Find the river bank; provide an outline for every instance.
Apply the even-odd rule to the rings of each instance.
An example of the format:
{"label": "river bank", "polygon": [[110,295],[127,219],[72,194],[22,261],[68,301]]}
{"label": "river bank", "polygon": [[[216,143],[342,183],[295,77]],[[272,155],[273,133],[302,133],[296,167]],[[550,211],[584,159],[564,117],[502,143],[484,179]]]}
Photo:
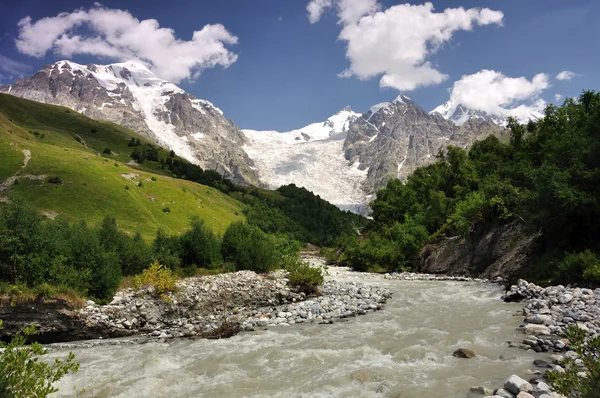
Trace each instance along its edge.
{"label": "river bank", "polygon": [[[266,274],[257,274],[251,271],[246,271],[188,278],[178,281],[176,291],[163,297],[155,295],[152,286],[136,290],[130,288],[119,291],[108,305],[99,305],[90,300],[83,308],[73,308],[68,302],[59,300],[42,300],[24,303],[4,303],[0,309],[0,317],[5,323],[4,336],[10,336],[28,324],[38,324],[37,340],[43,343],[49,343],[134,336],[160,339],[183,338],[215,338],[230,337],[240,331],[276,326],[284,327],[296,324],[323,324],[380,310],[390,296],[390,291],[377,286],[363,283],[359,280],[343,281],[328,277],[318,295],[309,297],[304,293],[289,287],[285,271],[280,270]],[[308,260],[318,267],[324,267],[324,263],[315,256],[307,256]]]}
{"label": "river bank", "polygon": [[[558,289],[562,295],[572,294],[573,300],[561,304],[561,296],[526,283],[510,289],[506,297],[520,291],[525,303],[501,302],[504,288],[487,280],[410,273],[381,275],[358,273],[342,267],[329,267],[322,296],[309,298],[288,288],[284,272],[262,275],[246,272],[180,280],[180,290],[166,301],[153,297],[149,292],[121,291],[109,305],[99,306],[91,303],[80,311],[87,327],[99,330],[113,330],[132,337],[50,345],[51,355],[59,356],[67,350],[73,350],[82,364],[81,373],[67,379],[93,392],[91,396],[147,396],[149,392],[137,384],[135,374],[142,372],[158,383],[160,394],[176,393],[180,396],[204,396],[203,386],[197,385],[171,387],[164,383],[178,382],[160,372],[171,368],[193,379],[210,375],[207,397],[222,393],[228,396],[289,396],[314,395],[319,396],[421,396],[418,391],[430,396],[479,396],[496,392],[505,397],[517,397],[506,388],[507,376],[518,377],[530,384],[524,388],[535,396],[556,397],[542,380],[543,373],[561,363],[561,358],[522,343],[534,337],[546,341],[545,337],[525,334],[527,325],[534,325],[544,307],[537,304],[540,298],[556,298],[544,301],[551,312],[562,306],[578,307],[593,304],[588,290]],[[249,370],[248,366],[264,367],[284,378],[300,379],[309,386],[287,388],[268,378],[266,385],[255,385],[246,376],[267,377]],[[238,329],[221,328],[223,324],[240,326],[241,333],[227,340],[195,340],[199,337],[228,337],[224,333],[236,334]],[[459,348],[473,349],[477,356],[470,359],[453,358],[452,352]],[[189,353],[197,361],[213,360],[224,375],[186,359]],[[340,378],[326,370],[327,363],[345,376]],[[314,266],[322,266],[322,259],[310,257]],[[284,364],[302,372],[288,374]],[[222,390],[224,383],[231,385],[235,392]],[[158,361],[164,369],[155,368],[151,361]],[[526,315],[520,327],[517,314]],[[163,356],[174,362],[165,366]],[[147,394],[132,391],[133,385]],[[341,359],[351,365],[347,369]],[[253,356],[262,358],[259,364]],[[254,385],[247,391],[243,386]]]}
{"label": "river bank", "polygon": [[[73,385],[85,387],[88,392],[82,396],[112,397],[177,396],[182,397],[215,396],[332,397],[465,397],[471,387],[482,385],[490,389],[502,386],[507,376],[514,373],[527,380],[534,359],[548,359],[547,354],[525,351],[509,347],[506,342],[518,340],[523,335],[515,329],[514,313],[522,310],[520,303],[504,303],[499,299],[504,289],[499,284],[455,281],[418,281],[387,279],[382,275],[356,273],[345,268],[331,267],[328,271],[327,282],[336,281],[350,287],[365,286],[373,291],[388,290],[392,295],[381,311],[369,311],[367,315],[339,319],[325,326],[307,322],[288,326],[253,327],[228,339],[213,340],[195,339],[144,338],[145,344],[113,345],[110,339],[93,346],[97,341],[51,346],[51,359],[72,350],[82,365],[78,373],[68,377],[57,386],[64,392],[56,396],[68,397]],[[470,359],[455,358],[451,353],[462,347],[472,349],[477,356]],[[269,319],[275,319],[271,306],[266,306],[270,311]]]}

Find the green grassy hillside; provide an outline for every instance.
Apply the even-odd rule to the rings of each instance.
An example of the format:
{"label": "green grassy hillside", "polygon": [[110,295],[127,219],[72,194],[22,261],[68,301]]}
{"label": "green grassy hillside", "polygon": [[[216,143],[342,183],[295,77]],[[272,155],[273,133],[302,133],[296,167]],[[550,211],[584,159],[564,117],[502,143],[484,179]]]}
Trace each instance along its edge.
{"label": "green grassy hillside", "polygon": [[[241,203],[215,189],[192,182],[169,177],[154,163],[146,162],[141,165],[129,165],[132,148],[127,145],[132,137],[148,143],[143,137],[112,123],[92,120],[67,108],[42,104],[8,95],[0,94],[0,184],[9,177],[17,174],[17,183],[9,187],[8,192],[22,197],[45,215],[71,221],[81,218],[91,223],[98,223],[107,214],[114,216],[123,230],[131,233],[139,232],[146,238],[152,238],[159,226],[172,233],[189,228],[189,217],[198,216],[215,232],[222,233],[230,223],[242,219]],[[26,167],[22,168],[25,156],[24,151],[31,152],[31,158]],[[51,177],[58,177],[61,183],[49,183]],[[7,193],[0,192],[0,197]]]}

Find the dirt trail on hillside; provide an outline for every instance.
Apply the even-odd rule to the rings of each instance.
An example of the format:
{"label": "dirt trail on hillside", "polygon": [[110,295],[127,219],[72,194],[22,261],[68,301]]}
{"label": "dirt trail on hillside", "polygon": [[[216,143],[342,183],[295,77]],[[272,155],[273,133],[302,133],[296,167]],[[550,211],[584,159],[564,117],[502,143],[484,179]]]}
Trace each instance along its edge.
{"label": "dirt trail on hillside", "polygon": [[7,178],[7,179],[0,183],[0,202],[8,202],[8,198],[5,197],[5,194],[18,178],[33,179],[41,180],[47,177],[43,175],[20,174],[27,166],[31,158],[31,153],[28,149],[23,149],[24,158],[23,163],[21,167],[14,175]]}

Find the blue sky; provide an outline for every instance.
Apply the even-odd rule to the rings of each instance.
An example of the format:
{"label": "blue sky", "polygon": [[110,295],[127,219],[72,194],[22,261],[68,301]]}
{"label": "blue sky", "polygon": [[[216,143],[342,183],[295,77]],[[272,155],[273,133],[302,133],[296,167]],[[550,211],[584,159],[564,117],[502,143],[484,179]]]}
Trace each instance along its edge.
{"label": "blue sky", "polygon": [[[371,105],[391,100],[403,91],[425,109],[430,110],[451,98],[449,90],[459,81],[452,94],[455,98],[485,107],[489,111],[503,112],[519,106],[539,106],[542,99],[546,103],[560,103],[565,96],[576,96],[584,89],[599,90],[600,74],[600,0],[575,0],[433,1],[434,10],[401,5],[401,1],[369,0],[312,0],[325,6],[318,21],[309,21],[307,10],[308,0],[245,0],[107,1],[99,8],[111,10],[126,10],[139,21],[155,19],[161,27],[173,29],[175,38],[190,42],[194,31],[200,31],[206,25],[222,25],[226,33],[217,33],[226,41],[213,55],[220,57],[215,67],[207,67],[193,79],[182,79],[170,62],[169,47],[154,57],[154,70],[162,77],[177,81],[185,90],[218,106],[241,128],[285,131],[323,120],[349,104],[356,112],[366,112]],[[123,48],[111,48],[109,57],[99,57],[100,50],[75,51],[69,56],[57,49],[56,42],[46,45],[36,23],[42,18],[98,8],[93,1],[0,0],[0,83],[10,83],[20,75],[28,75],[57,60],[70,59],[79,63],[111,63],[131,55],[118,53]],[[478,14],[470,20],[470,31],[454,26],[454,22],[441,17],[445,10],[459,7],[469,10],[475,7],[503,13]],[[435,43],[428,21],[409,30],[396,15],[411,16],[437,17],[447,37]],[[103,30],[88,25],[63,32],[66,36],[96,37]],[[17,48],[16,39],[24,41],[18,21],[30,16],[29,26],[33,28],[25,47]],[[351,11],[361,3],[371,8],[349,19],[343,11]],[[365,38],[375,31],[383,39],[365,46]],[[557,80],[556,74],[568,70],[576,74],[569,80]],[[364,26],[361,17],[383,22],[379,26]],[[185,64],[178,71],[197,73],[199,68]],[[413,50],[417,51],[416,58],[400,60]],[[356,50],[349,60],[347,52],[349,45]],[[337,76],[350,68],[350,78]],[[386,75],[390,77],[383,86],[380,79]],[[423,39],[423,47],[412,46]],[[347,38],[339,38],[343,29]],[[190,52],[203,50],[195,47]]]}

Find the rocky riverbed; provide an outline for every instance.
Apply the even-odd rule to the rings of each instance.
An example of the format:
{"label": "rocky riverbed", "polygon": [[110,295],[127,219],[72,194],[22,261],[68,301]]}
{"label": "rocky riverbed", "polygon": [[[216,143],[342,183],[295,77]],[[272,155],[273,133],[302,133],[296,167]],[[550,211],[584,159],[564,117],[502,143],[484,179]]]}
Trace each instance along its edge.
{"label": "rocky riverbed", "polygon": [[530,349],[540,352],[565,352],[570,350],[565,332],[569,326],[577,326],[585,331],[588,336],[592,338],[600,335],[600,288],[595,290],[577,287],[553,286],[544,288],[520,279],[517,284],[511,287],[504,296],[504,301],[516,301],[527,300],[523,313],[525,317],[520,327],[527,336],[519,345],[523,348]]}
{"label": "rocky riverbed", "polygon": [[551,387],[544,381],[548,371],[563,373],[568,366],[576,367],[578,377],[587,377],[586,369],[578,355],[570,346],[565,333],[570,326],[576,326],[584,331],[589,339],[600,335],[600,288],[595,290],[561,285],[544,288],[520,279],[516,285],[512,285],[503,296],[504,302],[525,301],[522,312],[525,318],[518,328],[527,336],[520,342],[509,342],[510,346],[538,352],[555,353],[549,356],[549,361],[537,360],[533,362],[533,369],[529,372],[532,376],[529,381],[512,374],[500,388],[493,390],[483,387],[473,387],[470,392],[484,395],[488,398],[553,398],[562,396],[552,391]]}
{"label": "rocky riverbed", "polygon": [[190,278],[178,282],[176,293],[168,294],[165,299],[154,296],[151,288],[139,290],[129,289],[118,292],[109,305],[97,305],[90,301],[79,313],[90,327],[106,331],[107,337],[116,334],[143,334],[158,338],[197,337],[228,337],[240,330],[274,326],[287,326],[306,323],[331,323],[341,319],[364,314],[370,311],[379,310],[390,296],[389,290],[354,281],[348,282],[329,280],[322,287],[320,296],[309,297],[288,287],[285,272],[280,271],[261,276],[249,270],[232,273]]}

